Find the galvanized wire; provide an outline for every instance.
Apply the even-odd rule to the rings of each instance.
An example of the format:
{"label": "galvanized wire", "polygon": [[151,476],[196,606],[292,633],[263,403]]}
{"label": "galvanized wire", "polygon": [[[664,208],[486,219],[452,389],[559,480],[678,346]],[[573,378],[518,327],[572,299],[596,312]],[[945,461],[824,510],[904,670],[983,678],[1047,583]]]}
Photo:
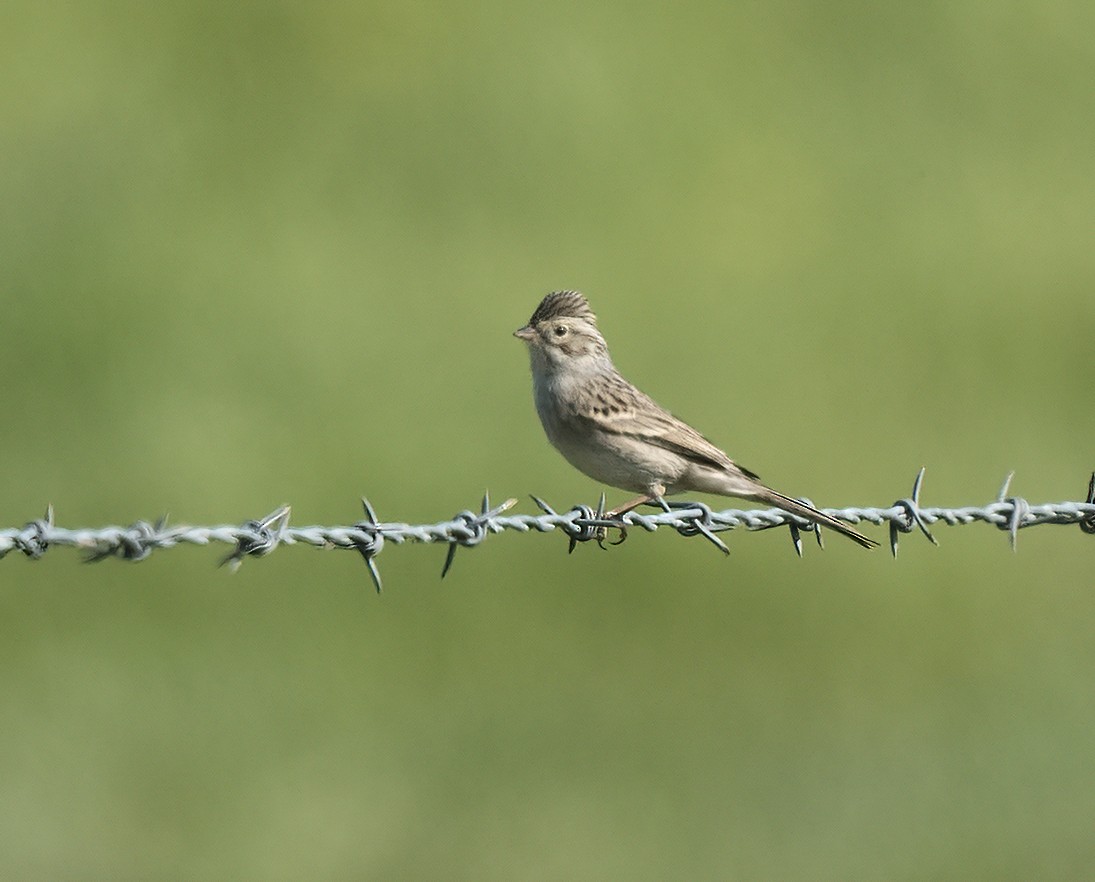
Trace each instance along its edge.
{"label": "galvanized wire", "polygon": [[[504,515],[517,502],[513,498],[493,507],[485,494],[478,512],[467,510],[439,523],[421,524],[381,521],[367,500],[362,499],[366,518],[348,526],[289,526],[290,506],[281,506],[262,519],[221,526],[169,526],[165,517],[154,522],[138,521],[127,527],[67,528],[56,525],[52,504],[43,517],[18,528],[0,529],[0,558],[15,550],[35,560],[52,548],[66,546],[84,550],[88,562],[113,557],[141,561],[154,551],[183,544],[206,545],[216,542],[235,546],[221,562],[235,568],[247,556],[263,556],[283,545],[300,544],[356,550],[362,555],[378,592],[382,581],[375,561],[387,542],[448,543],[442,577],[450,569],[457,547],[475,547],[491,534],[513,531],[525,533],[561,531],[567,535],[571,552],[577,544],[593,540],[602,545],[610,531],[617,531],[622,541],[630,527],[652,532],[665,526],[684,536],[702,536],[726,554],[730,551],[717,534],[739,528],[751,531],[788,526],[797,554],[802,554],[801,533],[812,532],[821,545],[821,531],[816,525],[779,509],[731,509],[717,512],[700,502],[663,503],[663,509],[649,514],[634,510],[616,518],[606,515],[603,495],[597,508],[582,504],[560,513],[536,497],[531,497],[542,513]],[[936,545],[930,526],[941,522],[953,527],[982,521],[1007,532],[1013,549],[1020,529],[1048,524],[1078,525],[1085,534],[1095,534],[1095,472],[1089,483],[1086,501],[1034,504],[1008,492],[1012,475],[1008,476],[994,501],[981,506],[926,507],[919,504],[924,472],[921,468],[910,495],[886,507],[853,507],[821,510],[848,523],[888,524],[891,553],[896,557],[900,535],[918,530]]]}

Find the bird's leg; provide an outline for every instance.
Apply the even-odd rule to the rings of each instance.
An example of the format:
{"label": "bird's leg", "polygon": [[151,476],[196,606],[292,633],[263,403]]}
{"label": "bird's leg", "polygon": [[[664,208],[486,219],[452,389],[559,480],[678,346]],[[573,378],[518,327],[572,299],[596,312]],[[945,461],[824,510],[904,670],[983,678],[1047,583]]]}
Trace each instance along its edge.
{"label": "bird's leg", "polygon": [[605,514],[605,518],[616,518],[633,510],[641,505],[652,501],[656,498],[654,495],[644,494],[633,499],[621,506],[617,507]]}
{"label": "bird's leg", "polygon": [[[611,510],[603,515],[607,519],[616,519],[644,504],[657,502],[664,508],[668,509],[663,498],[666,488],[661,485],[656,485],[647,493],[634,498],[626,503]],[[610,544],[617,545],[621,544],[627,539],[627,531],[625,526],[619,526],[620,534],[619,540]],[[598,543],[603,548],[603,542],[607,535],[607,528],[599,528]]]}

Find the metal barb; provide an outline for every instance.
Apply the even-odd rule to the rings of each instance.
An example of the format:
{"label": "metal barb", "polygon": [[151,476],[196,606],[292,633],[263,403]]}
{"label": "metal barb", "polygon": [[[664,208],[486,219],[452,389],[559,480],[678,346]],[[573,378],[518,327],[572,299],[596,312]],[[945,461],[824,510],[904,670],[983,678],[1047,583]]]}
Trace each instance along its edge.
{"label": "metal barb", "polygon": [[1017,538],[1018,530],[1024,525],[1023,522],[1029,513],[1029,503],[1024,499],[1020,497],[1011,497],[1009,499],[1013,507],[1008,526],[1009,538],[1010,545],[1013,551],[1017,551]]}
{"label": "metal barb", "polygon": [[579,542],[585,542],[598,539],[599,529],[605,526],[600,516],[603,512],[599,512],[586,504],[579,504],[572,508],[569,513],[575,515],[570,521],[560,525],[569,537],[568,554],[572,553]]}
{"label": "metal barb", "polygon": [[264,556],[274,549],[278,544],[287,524],[291,508],[287,505],[280,506],[260,521],[250,520],[240,526],[236,549],[220,561],[221,566],[228,565],[233,572],[237,570],[245,556]]}
{"label": "metal barb", "polygon": [[13,537],[15,546],[25,555],[33,560],[40,559],[49,548],[50,543],[49,536],[55,524],[54,517],[54,508],[51,502],[47,506],[44,517],[25,524],[20,534]]}
{"label": "metal barb", "polygon": [[[530,495],[530,497],[533,501],[544,513],[555,517],[558,513],[543,500],[539,497],[535,495]],[[1095,474],[1093,474],[1093,479],[1095,479]]]}
{"label": "metal barb", "polygon": [[463,522],[449,533],[449,546],[441,574],[442,580],[452,565],[458,546],[471,548],[481,543],[487,534],[491,521],[516,504],[516,499],[510,498],[492,509],[490,502],[489,492],[485,492],[482,500],[480,513],[477,515],[469,511],[460,512],[453,518],[454,522]]}
{"label": "metal barb", "polygon": [[[1082,531],[1089,535],[1095,535],[1095,512],[1081,519],[1079,525]],[[1086,504],[1091,505],[1095,505],[1095,472],[1093,472],[1089,481]]]}
{"label": "metal barb", "polygon": [[87,563],[95,563],[110,557],[117,557],[132,562],[138,562],[148,557],[157,545],[159,534],[166,528],[167,516],[163,515],[154,524],[141,520],[134,522],[123,532],[113,537],[113,541],[102,541],[84,557]]}
{"label": "metal barb", "polygon": [[[797,555],[801,558],[803,554],[803,549],[801,536],[802,532],[808,532],[813,535],[819,548],[824,550],[824,541],[821,525],[795,514],[779,509],[773,509],[765,515],[775,514],[776,520],[769,520],[762,524],[749,527],[756,532],[787,526]],[[813,503],[806,497],[799,497],[795,500],[813,507]]]}
{"label": "metal barb", "polygon": [[797,523],[793,521],[788,522],[789,531],[794,548],[798,557],[803,558],[803,551],[801,535],[801,531]]}
{"label": "metal barb", "polygon": [[[819,523],[813,522],[809,522],[805,528],[813,533],[819,549],[824,550],[824,536],[822,527]],[[806,497],[799,497],[797,500],[812,508],[816,508],[811,500]]]}
{"label": "metal barb", "polygon": [[926,468],[922,466],[914,480],[911,496],[894,502],[892,507],[896,507],[902,509],[903,520],[891,519],[889,531],[892,556],[896,559],[898,548],[898,533],[911,533],[914,527],[918,528],[934,546],[938,546],[938,542],[929,529],[920,511],[920,493]]}
{"label": "metal barb", "polygon": [[[596,538],[596,527],[592,525],[579,525],[576,518],[571,525],[572,529],[568,531],[569,542],[568,547],[568,554],[572,554],[577,544]],[[596,511],[587,505],[581,504],[571,510],[578,513],[580,518],[588,522],[596,519]]]}
{"label": "metal barb", "polygon": [[677,503],[672,505],[659,496],[656,501],[667,512],[684,509],[689,510],[699,510],[699,515],[681,515],[682,523],[675,528],[678,534],[687,537],[701,535],[728,557],[731,549],[714,533],[717,528],[712,519],[713,512],[709,506],[701,502],[695,502]]}
{"label": "metal barb", "polygon": [[363,535],[351,538],[352,545],[362,556],[378,594],[382,593],[382,582],[375,558],[384,548],[384,536],[375,512],[368,499],[363,496],[361,500],[365,515],[365,520],[358,522],[352,526]]}
{"label": "metal barb", "polygon": [[[599,500],[596,512],[596,516],[599,520],[603,519],[606,511],[606,493],[602,490],[600,494]],[[607,528],[602,526],[597,529],[597,534],[596,541],[599,547],[602,551],[606,550],[604,542],[607,537]],[[626,539],[626,532],[621,529],[621,535],[620,543]]]}
{"label": "metal barb", "polygon": [[1006,522],[997,524],[998,528],[1007,531],[1009,535],[1009,543],[1013,552],[1017,551],[1017,538],[1018,530],[1022,527],[1030,512],[1030,505],[1024,498],[1016,496],[1006,496],[1015,473],[1013,471],[1008,473],[1000,489],[997,499],[998,503],[1006,503],[1012,507]]}
{"label": "metal barb", "polygon": [[[572,516],[556,525],[568,536],[568,554],[572,553],[579,542],[596,541],[603,544],[608,526],[617,526],[625,533],[624,527],[614,522],[605,522],[604,515],[605,496],[602,492],[597,510],[585,504],[575,506],[565,514]],[[546,515],[552,518],[562,517],[559,513],[538,496],[532,495],[531,499]],[[623,538],[618,542],[610,544],[619,544]]]}

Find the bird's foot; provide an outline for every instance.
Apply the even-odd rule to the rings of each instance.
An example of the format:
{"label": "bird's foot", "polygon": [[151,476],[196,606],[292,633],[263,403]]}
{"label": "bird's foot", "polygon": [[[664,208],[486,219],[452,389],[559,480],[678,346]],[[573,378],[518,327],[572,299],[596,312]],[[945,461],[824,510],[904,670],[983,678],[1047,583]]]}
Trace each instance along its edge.
{"label": "bird's foot", "polygon": [[612,527],[604,526],[599,526],[594,529],[594,538],[598,545],[603,550],[608,550],[604,544],[607,539],[609,529],[618,529],[620,533],[619,540],[609,542],[610,545],[616,546],[622,544],[627,538],[627,528],[622,525]]}

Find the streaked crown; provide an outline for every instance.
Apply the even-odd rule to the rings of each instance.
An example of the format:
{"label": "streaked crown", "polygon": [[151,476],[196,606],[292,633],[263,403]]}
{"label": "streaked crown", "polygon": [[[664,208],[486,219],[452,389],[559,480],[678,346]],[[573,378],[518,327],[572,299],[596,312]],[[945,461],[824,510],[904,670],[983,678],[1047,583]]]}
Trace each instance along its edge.
{"label": "streaked crown", "polygon": [[549,294],[544,298],[534,312],[529,321],[529,326],[535,326],[539,323],[561,318],[576,318],[586,320],[595,324],[596,318],[584,296],[579,291],[557,291]]}

